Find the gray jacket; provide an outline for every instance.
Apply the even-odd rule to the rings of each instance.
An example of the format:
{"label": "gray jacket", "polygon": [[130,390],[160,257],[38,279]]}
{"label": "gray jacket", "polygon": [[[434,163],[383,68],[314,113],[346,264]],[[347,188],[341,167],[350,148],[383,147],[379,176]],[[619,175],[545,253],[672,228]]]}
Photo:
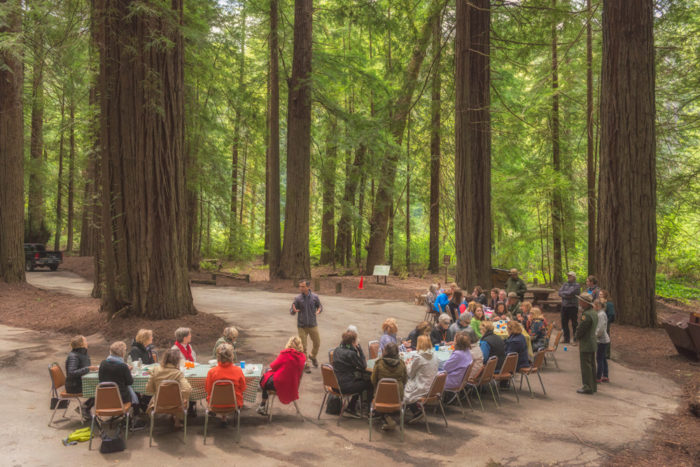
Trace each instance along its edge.
{"label": "gray jacket", "polygon": [[561,287],[558,294],[562,299],[562,307],[573,307],[578,308],[577,294],[579,296],[581,292],[581,288],[579,283],[575,281],[573,283],[566,281]]}
{"label": "gray jacket", "polygon": [[297,313],[297,326],[301,328],[313,327],[317,327],[316,312],[318,309],[321,313],[323,310],[319,297],[310,291],[307,295],[300,294],[294,299],[293,304],[290,308],[290,314],[294,315],[295,313],[294,309],[295,307],[300,311]]}
{"label": "gray jacket", "polygon": [[447,336],[447,341],[450,342],[454,341],[456,334],[463,331],[468,333],[472,343],[477,343],[478,339],[474,330],[469,324],[465,327],[461,327],[459,320],[451,325],[448,329]]}

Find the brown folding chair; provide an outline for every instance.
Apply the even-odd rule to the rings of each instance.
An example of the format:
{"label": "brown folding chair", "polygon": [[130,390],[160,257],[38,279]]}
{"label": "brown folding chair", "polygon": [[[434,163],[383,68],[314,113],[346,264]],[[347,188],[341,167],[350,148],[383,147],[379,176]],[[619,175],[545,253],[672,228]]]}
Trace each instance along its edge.
{"label": "brown folding chair", "polygon": [[492,387],[493,377],[497,363],[497,357],[493,356],[488,359],[486,364],[482,369],[481,373],[474,379],[468,382],[468,387],[474,389],[477,395],[482,411],[485,411],[479,390],[483,385],[488,385],[490,389],[496,405],[498,405],[495,394]]}
{"label": "brown folding chair", "polygon": [[546,328],[546,338],[548,341],[550,337],[554,328],[554,322],[552,322],[548,324]]}
{"label": "brown folding chair", "polygon": [[71,401],[77,401],[81,418],[81,424],[83,424],[82,400],[81,402],[82,393],[74,394],[65,392],[65,385],[66,379],[62,369],[58,364],[54,362],[48,366],[48,369],[51,380],[51,397],[56,400],[56,402],[48,426],[51,426],[61,401],[67,401],[65,409],[62,417],[67,419],[66,414]]}
{"label": "brown folding chair", "polygon": [[[473,360],[466,369],[464,373],[461,381],[458,387],[450,388],[445,388],[443,392],[449,392],[456,393],[457,399],[462,412],[463,417],[466,418],[464,407],[461,401],[461,395],[465,390],[468,384],[471,371],[474,365]],[[471,403],[467,395],[467,400],[469,404],[470,408],[472,408]]]}
{"label": "brown folding chair", "polygon": [[164,380],[159,385],[155,394],[153,406],[148,409],[150,413],[150,423],[149,446],[152,446],[153,431],[155,414],[168,414],[176,416],[184,413],[183,442],[186,442],[187,430],[187,401],[183,401],[179,382],[172,380]]}
{"label": "brown folding chair", "polygon": [[[504,381],[508,381],[516,396],[516,399],[519,404],[519,396],[516,389],[514,376],[516,371],[518,359],[518,355],[516,352],[508,353],[499,373],[493,375],[494,380],[498,383]],[[497,383],[496,385],[496,391],[500,402],[500,391]]]}
{"label": "brown folding chair", "polygon": [[533,374],[537,374],[542,388],[543,390],[543,394],[546,395],[546,391],[540,374],[544,362],[545,354],[545,350],[541,348],[535,355],[533,364],[529,367],[520,368],[518,371],[521,375],[520,382],[520,389],[522,389],[523,375],[527,381],[527,382],[531,397],[535,398],[531,386],[529,380],[529,376]]}
{"label": "brown folding chair", "polygon": [[[277,394],[275,390],[267,390],[268,397],[265,409],[268,416],[268,423],[271,423],[272,417],[272,409],[275,397],[277,397]],[[297,400],[292,401],[297,413],[301,419],[302,422],[304,422],[304,418],[297,404]],[[302,371],[299,380],[299,387],[300,389],[302,379],[305,371]]]}
{"label": "brown folding chair", "polygon": [[351,397],[357,394],[360,396],[360,404],[362,401],[362,393],[344,394],[343,394],[340,389],[338,381],[332,366],[329,364],[324,364],[321,366],[321,370],[323,381],[324,391],[324,395],[317,419],[320,419],[321,414],[326,403],[329,395],[333,395],[341,398],[341,410],[338,417],[337,425],[339,425],[344,411]]}
{"label": "brown folding chair", "polygon": [[435,312],[430,304],[426,304],[427,309],[426,310],[423,321],[427,321],[433,325],[437,324],[437,313]]}
{"label": "brown folding chair", "polygon": [[447,428],[448,424],[442,402],[442,395],[444,390],[447,374],[446,372],[439,372],[435,377],[428,393],[425,397],[421,398],[417,401],[425,419],[426,428],[428,433],[431,434],[425,410],[425,405],[437,403],[441,411]]}
{"label": "brown folding chair", "polygon": [[378,340],[373,340],[368,342],[368,351],[369,359],[374,359],[378,358],[379,348],[380,350],[380,344]]}
{"label": "brown folding chair", "polygon": [[332,350],[329,350],[328,355],[329,358],[329,362],[332,366],[333,362],[334,349],[330,349]]}
{"label": "brown folding chair", "polygon": [[101,427],[101,423],[107,420],[113,420],[114,417],[124,417],[126,422],[125,437],[125,441],[128,440],[129,424],[129,420],[132,403],[128,402],[124,403],[122,400],[118,385],[113,382],[103,382],[98,384],[95,393],[95,401],[89,440],[89,449],[90,451],[94,432],[95,422]]}
{"label": "brown folding chair", "polygon": [[544,349],[545,353],[545,358],[544,362],[546,366],[547,360],[546,356],[550,355],[554,362],[557,369],[559,369],[558,363],[556,358],[555,353],[558,348],[563,332],[562,330],[559,330],[556,335],[553,346],[551,343],[547,348]]}
{"label": "brown folding chair", "polygon": [[235,413],[237,422],[236,426],[237,432],[237,442],[240,442],[240,408],[238,407],[234,382],[230,380],[216,380],[213,385],[208,402],[205,402],[205,415],[204,436],[203,443],[206,444],[206,439],[208,427],[209,415],[211,413],[228,417],[231,413]]}
{"label": "brown folding chair", "polygon": [[388,414],[389,413],[400,412],[400,426],[401,440],[404,441],[404,417],[405,409],[400,394],[399,386],[397,380],[393,378],[382,378],[377,385],[375,396],[370,407],[369,418],[369,442],[372,438],[372,430],[373,412]]}

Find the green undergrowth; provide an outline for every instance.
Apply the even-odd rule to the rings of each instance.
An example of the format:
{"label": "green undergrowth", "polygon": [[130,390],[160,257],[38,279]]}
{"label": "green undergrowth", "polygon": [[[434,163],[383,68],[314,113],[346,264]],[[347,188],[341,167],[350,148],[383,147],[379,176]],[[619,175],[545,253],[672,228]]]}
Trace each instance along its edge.
{"label": "green undergrowth", "polygon": [[695,286],[688,284],[677,278],[669,278],[661,274],[657,274],[656,279],[656,294],[662,298],[678,300],[683,303],[687,304],[692,300],[700,300],[700,289],[696,283]]}

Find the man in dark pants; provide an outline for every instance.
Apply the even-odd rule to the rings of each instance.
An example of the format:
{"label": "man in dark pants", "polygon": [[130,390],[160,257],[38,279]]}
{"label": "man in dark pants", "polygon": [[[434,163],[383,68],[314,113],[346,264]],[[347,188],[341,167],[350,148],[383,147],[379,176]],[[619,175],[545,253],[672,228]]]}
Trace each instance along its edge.
{"label": "man in dark pants", "polygon": [[576,276],[575,272],[571,271],[567,275],[567,282],[563,284],[558,293],[562,299],[561,316],[561,323],[564,336],[564,344],[570,343],[570,338],[569,321],[571,321],[574,336],[576,334],[577,326],[578,306],[577,297],[581,292],[580,284],[576,283]]}
{"label": "man in dark pants", "polygon": [[582,313],[581,322],[578,326],[575,335],[579,342],[580,360],[582,383],[582,387],[576,391],[581,394],[592,394],[597,392],[596,377],[596,361],[597,341],[595,333],[597,328],[598,320],[597,313],[592,307],[593,300],[591,295],[586,292],[578,296],[578,300],[581,307]]}

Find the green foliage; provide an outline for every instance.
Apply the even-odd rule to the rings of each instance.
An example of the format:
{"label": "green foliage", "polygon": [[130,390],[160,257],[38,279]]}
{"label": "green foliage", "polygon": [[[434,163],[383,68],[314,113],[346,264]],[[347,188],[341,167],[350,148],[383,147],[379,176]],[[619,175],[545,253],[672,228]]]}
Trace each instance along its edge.
{"label": "green foliage", "polygon": [[696,282],[694,287],[680,281],[669,278],[661,274],[657,274],[656,279],[656,295],[657,295],[663,298],[669,298],[678,300],[684,303],[689,303],[690,300],[700,300],[700,288]]}

